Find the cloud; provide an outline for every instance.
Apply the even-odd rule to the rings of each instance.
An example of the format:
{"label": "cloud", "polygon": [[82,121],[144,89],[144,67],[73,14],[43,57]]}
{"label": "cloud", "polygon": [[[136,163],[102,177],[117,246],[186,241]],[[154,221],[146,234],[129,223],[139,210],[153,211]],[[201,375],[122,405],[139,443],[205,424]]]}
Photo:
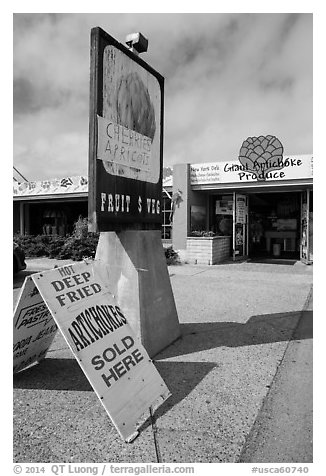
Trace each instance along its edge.
{"label": "cloud", "polygon": [[262,14],[14,14],[14,163],[29,179],[46,178],[87,172],[88,142],[89,58],[89,39],[91,27],[100,26],[123,43],[125,34],[139,30],[149,38],[149,50],[141,57],[165,77],[165,121],[164,160],[166,165],[182,162],[206,162],[236,158],[243,140],[250,135],[273,134],[279,137],[288,155],[312,152],[312,14]]}
{"label": "cloud", "polygon": [[[180,162],[185,161],[196,162],[235,159],[243,139],[250,135],[270,133],[277,134],[286,146],[287,154],[296,153],[308,153],[312,151],[312,51],[310,18],[296,17],[290,22],[288,17],[277,15],[256,16],[252,15],[239,22],[232,31],[224,31],[226,37],[216,40],[214,47],[198,60],[194,59],[191,65],[186,65],[183,71],[183,78],[173,78],[181,85],[173,90],[169,100],[166,123],[167,135],[166,142],[173,158],[179,157]],[[217,48],[221,40],[223,44],[222,51]],[[183,80],[182,95],[178,94]],[[180,133],[181,141],[175,137]]]}
{"label": "cloud", "polygon": [[43,108],[35,112],[33,110],[29,115],[25,114],[22,119],[14,122],[14,164],[19,164],[18,168],[22,174],[30,180],[34,180],[72,175],[80,175],[87,174],[88,144],[88,111],[84,104],[69,99],[66,103],[54,108]]}

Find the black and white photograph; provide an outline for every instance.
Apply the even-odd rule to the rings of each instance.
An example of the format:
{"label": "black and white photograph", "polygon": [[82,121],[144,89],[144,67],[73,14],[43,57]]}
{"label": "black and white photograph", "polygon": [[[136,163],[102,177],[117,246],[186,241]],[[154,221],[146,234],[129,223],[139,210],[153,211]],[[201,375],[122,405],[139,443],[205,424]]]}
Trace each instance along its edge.
{"label": "black and white photograph", "polygon": [[15,474],[38,473],[45,475],[139,473],[234,474],[286,473],[317,474],[313,429],[314,416],[313,367],[313,181],[314,5],[277,2],[266,10],[250,3],[223,12],[199,11],[154,11],[146,4],[120,5],[84,5],[75,14],[69,4],[29,6],[28,10],[18,1],[6,15],[12,48],[12,148],[12,217],[13,239],[13,371],[9,368],[11,395],[9,470]]}

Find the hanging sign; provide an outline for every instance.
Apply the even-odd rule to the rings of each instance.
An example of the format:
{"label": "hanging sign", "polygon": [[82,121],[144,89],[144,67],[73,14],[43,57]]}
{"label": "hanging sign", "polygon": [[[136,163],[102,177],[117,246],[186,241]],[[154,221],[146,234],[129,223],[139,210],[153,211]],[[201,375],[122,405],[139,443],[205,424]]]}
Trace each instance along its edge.
{"label": "hanging sign", "polygon": [[14,313],[13,320],[13,371],[15,373],[23,369],[40,360],[44,359],[57,331],[57,327],[47,306],[30,276],[25,279]]}
{"label": "hanging sign", "polygon": [[91,69],[90,108],[89,188],[89,220],[92,231],[114,231],[117,225],[127,228],[136,224],[145,224],[154,227],[161,223],[163,144],[163,116],[164,78],[140,58],[100,28],[96,27],[91,30]]}
{"label": "hanging sign", "polygon": [[234,254],[239,257],[245,255],[246,243],[246,227],[248,215],[248,204],[246,195],[239,194],[235,193],[235,210],[234,233]]}
{"label": "hanging sign", "polygon": [[22,182],[23,183],[13,182],[13,193],[14,197],[33,196],[52,195],[75,194],[88,192],[88,176],[70,176],[72,177],[57,178],[49,180]]}
{"label": "hanging sign", "polygon": [[129,441],[137,434],[136,430],[145,414],[153,405],[157,406],[170,396],[169,390],[117,304],[114,297],[102,281],[94,263],[83,262],[32,275],[33,280],[76,359],[123,439]]}
{"label": "hanging sign", "polygon": [[248,213],[247,202],[247,197],[244,195],[236,194],[236,223],[241,224],[245,224],[246,222],[246,218]]}

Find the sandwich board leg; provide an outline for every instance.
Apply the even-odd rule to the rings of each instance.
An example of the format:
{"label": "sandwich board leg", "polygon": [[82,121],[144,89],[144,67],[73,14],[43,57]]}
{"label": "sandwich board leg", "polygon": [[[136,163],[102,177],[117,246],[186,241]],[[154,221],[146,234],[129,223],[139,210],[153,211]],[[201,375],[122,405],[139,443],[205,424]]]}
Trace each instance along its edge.
{"label": "sandwich board leg", "polygon": [[126,230],[119,232],[101,232],[95,258],[100,267],[103,279],[107,282],[116,298],[128,321],[133,328],[151,358],[180,337],[180,327],[169,275],[161,239],[161,234],[159,230]]}

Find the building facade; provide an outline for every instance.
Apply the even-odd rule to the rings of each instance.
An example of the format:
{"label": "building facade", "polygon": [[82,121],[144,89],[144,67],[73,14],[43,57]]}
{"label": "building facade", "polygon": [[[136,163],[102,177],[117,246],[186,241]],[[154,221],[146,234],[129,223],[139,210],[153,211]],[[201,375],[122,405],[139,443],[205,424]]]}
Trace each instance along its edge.
{"label": "building facade", "polygon": [[[250,171],[238,161],[195,164],[178,164],[173,167],[173,184],[171,188],[174,209],[172,235],[173,246],[186,260],[199,263],[212,264],[228,257],[234,260],[251,258],[260,259],[271,257],[281,259],[299,259],[306,263],[313,263],[313,159],[311,155],[284,157],[273,169],[265,171],[262,175]],[[204,250],[212,247],[220,250],[217,258],[207,254]]]}
{"label": "building facade", "polygon": [[[308,264],[313,263],[313,159],[311,155],[284,157],[274,168],[266,169],[262,175],[251,171],[238,161],[192,164],[178,164],[173,167],[173,175],[164,180],[163,184],[161,208],[162,214],[162,239],[178,251],[182,259],[192,263],[213,264],[229,259],[264,259],[269,258],[300,260]],[[13,223],[14,233],[27,234],[55,234],[64,235],[72,232],[74,224],[79,216],[88,217],[88,177],[79,176],[35,182],[14,183],[14,218]]]}
{"label": "building facade", "polygon": [[[28,235],[26,234],[37,235],[43,234],[52,235],[59,235],[63,236],[72,232],[75,223],[81,215],[85,219],[88,215],[88,176],[73,176],[63,178],[29,182],[13,182],[13,230],[14,234]],[[162,239],[171,243],[171,194],[163,188],[161,204],[162,218]],[[167,181],[168,185],[172,184],[171,178]],[[172,189],[170,185],[168,189]]]}
{"label": "building facade", "polygon": [[73,225],[77,221],[79,216],[87,217],[88,211],[88,177],[82,176],[69,177],[40,181],[18,183],[14,181],[13,188],[13,228],[14,234],[18,233],[23,235],[28,234],[34,235],[45,234],[57,234],[63,236],[73,231]]}

